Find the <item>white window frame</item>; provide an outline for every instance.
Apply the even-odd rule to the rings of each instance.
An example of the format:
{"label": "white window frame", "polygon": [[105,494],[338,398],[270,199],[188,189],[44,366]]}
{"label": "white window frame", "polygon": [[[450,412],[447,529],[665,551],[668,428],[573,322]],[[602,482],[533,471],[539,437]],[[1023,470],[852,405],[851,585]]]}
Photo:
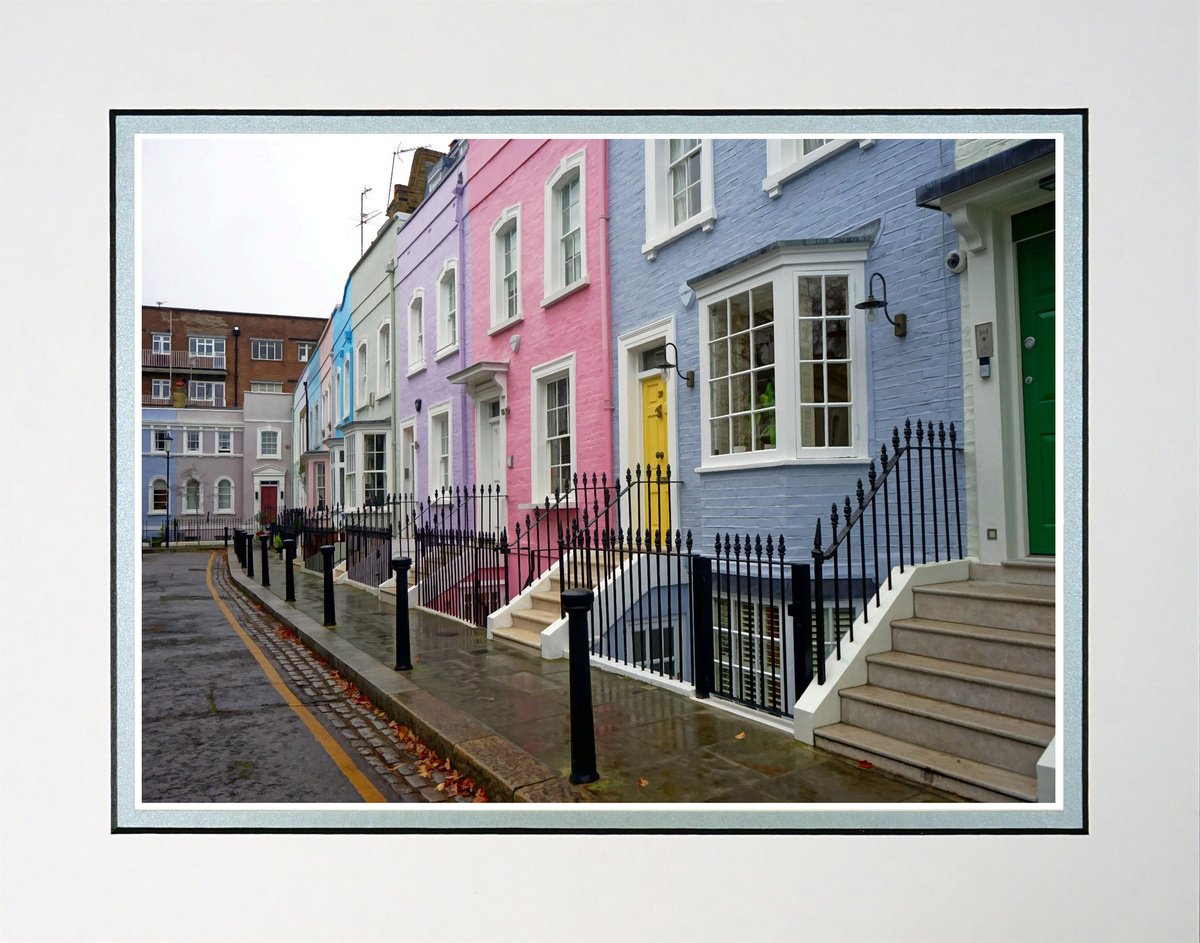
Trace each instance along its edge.
{"label": "white window frame", "polygon": [[[213,506],[215,514],[233,514],[235,506],[235,484],[232,478],[227,476],[223,476],[214,481],[213,492]],[[220,488],[221,484],[226,482],[229,484],[229,503],[228,507],[221,507],[220,498]]]}
{"label": "white window frame", "polygon": [[[203,454],[203,435],[202,430],[193,428],[186,428],[184,431],[184,445],[183,454],[194,455]],[[195,448],[192,447],[192,437],[195,436]]]}
{"label": "white window frame", "polygon": [[[211,404],[215,407],[223,407],[225,403],[225,383],[220,381],[189,380],[188,399],[189,403]],[[212,396],[197,396],[197,391],[202,390],[207,393],[211,387]]]}
{"label": "white window frame", "polygon": [[345,352],[343,356],[342,376],[343,392],[344,396],[343,400],[342,419],[347,418],[350,414],[353,388],[351,382],[351,358],[349,352]]}
{"label": "white window frame", "polygon": [[206,357],[212,359],[212,367],[222,369],[225,365],[226,338],[209,335],[188,335],[188,354],[190,358],[197,357]]}
{"label": "white window frame", "polygon": [[[203,486],[199,479],[193,477],[185,480],[183,488],[183,515],[199,515],[203,514]],[[190,487],[193,483],[196,487],[196,508],[188,508]]]}
{"label": "white window frame", "polygon": [[358,507],[357,486],[357,458],[358,454],[356,434],[346,435],[344,452],[345,492],[343,502],[346,507]]}
{"label": "white window frame", "polygon": [[151,383],[151,400],[169,402],[171,399],[171,381],[167,378],[152,378]]}
{"label": "white window frame", "polygon": [[313,344],[308,342],[297,342],[297,358],[298,362],[308,362],[311,355]]}
{"label": "white window frame", "polygon": [[[456,259],[446,259],[437,280],[437,347],[436,360],[458,351],[461,326],[461,295],[457,281],[458,268]],[[450,294],[453,290],[454,304],[450,305]],[[454,317],[452,330],[449,317],[452,312]]]}
{"label": "white window frame", "polygon": [[[367,501],[368,487],[368,475],[382,475],[382,480],[381,494],[384,500],[389,492],[388,487],[390,475],[388,452],[389,454],[388,433],[382,432],[363,432],[362,437],[362,479],[363,503]],[[367,467],[368,450],[367,445],[367,437],[375,437],[382,438],[383,442],[382,450],[378,454],[382,455],[382,468],[372,469]]]}
{"label": "white window frame", "polygon": [[[262,338],[251,338],[251,359],[255,361],[282,361],[284,343],[282,339]],[[270,346],[264,348],[264,344]],[[277,352],[279,356],[273,356]]]}
{"label": "white window frame", "polygon": [[564,376],[568,377],[568,385],[570,405],[569,416],[569,434],[571,445],[571,472],[577,471],[579,464],[577,425],[578,402],[576,388],[576,368],[575,353],[564,356],[531,369],[531,438],[530,471],[531,501],[536,504],[551,496],[550,481],[549,443],[547,436],[546,407],[546,393],[548,384]]}
{"label": "white window frame", "polygon": [[[429,409],[427,431],[428,451],[429,455],[427,472],[430,492],[432,493],[444,486],[452,487],[454,483],[454,463],[453,448],[454,444],[453,415],[450,401],[437,404]],[[444,418],[446,425],[446,451],[442,452],[441,438],[436,429],[438,422]],[[446,465],[446,476],[440,475],[440,464],[444,458]]]}
{"label": "white window frame", "polygon": [[[168,429],[154,429],[151,434],[151,451],[155,454],[167,454],[167,450],[160,447],[160,442],[164,439],[169,436],[174,446],[174,434],[172,430]],[[171,452],[174,453],[174,448]]]}
{"label": "white window frame", "polygon": [[[225,454],[232,454],[233,436],[232,430],[217,430],[216,435],[216,453],[220,455]],[[222,448],[222,438],[227,436],[228,447]]]}
{"label": "white window frame", "polygon": [[[870,139],[840,138],[774,138],[766,140],[766,176],[762,182],[762,188],[772,200],[781,196],[783,183],[804,171],[823,162],[858,141],[861,147],[869,146]],[[824,141],[824,143],[808,152],[804,153],[804,141]]]}
{"label": "white window frame", "polygon": [[[701,472],[753,467],[867,460],[871,402],[868,382],[865,313],[854,309],[854,304],[864,297],[866,246],[829,247],[823,246],[780,249],[746,267],[717,276],[696,288],[700,349],[698,386],[701,392]],[[711,417],[708,306],[769,281],[773,283],[775,372],[775,412],[776,446],[772,449],[716,456],[711,454]],[[800,342],[797,311],[797,284],[799,276],[823,274],[848,277],[849,349],[851,394],[850,446],[844,447],[800,447],[799,377],[798,364]],[[780,364],[790,365],[788,369],[779,369]]]}
{"label": "white window frame", "polygon": [[327,472],[325,463],[321,461],[313,463],[314,475],[314,488],[313,495],[318,507],[328,504],[326,491],[327,485]]}
{"label": "white window frame", "polygon": [[390,394],[392,386],[391,363],[391,323],[384,321],[378,330],[377,373],[377,398],[383,398]]}
{"label": "white window frame", "polygon": [[[276,458],[282,458],[282,438],[281,433],[278,427],[270,426],[263,426],[258,429],[256,434],[257,446],[257,459]],[[276,444],[277,448],[275,452],[264,452],[263,447],[263,437],[265,433],[273,433],[276,438]]]}
{"label": "white window frame", "polygon": [[368,343],[363,339],[357,350],[357,367],[359,374],[358,380],[359,390],[359,401],[357,405],[358,411],[366,408],[369,404],[368,361]]}
{"label": "white window frame", "polygon": [[409,300],[407,321],[408,327],[408,363],[407,376],[411,376],[425,368],[424,298],[424,288],[415,288]]}
{"label": "white window frame", "polygon": [[155,354],[164,355],[169,355],[172,351],[171,342],[173,336],[169,333],[152,332],[151,339],[151,352]]}
{"label": "white window frame", "polygon": [[700,169],[701,203],[699,212],[677,225],[671,223],[671,197],[669,179],[669,139],[647,139],[645,145],[646,241],[641,250],[648,260],[653,261],[661,247],[698,228],[705,232],[711,232],[718,217],[715,205],[713,178],[713,140],[701,138],[700,143]]}
{"label": "white window frame", "polygon": [[[544,197],[544,263],[543,268],[544,296],[541,302],[542,307],[547,307],[564,297],[589,284],[587,262],[586,149],[582,149],[563,158],[546,182]],[[566,235],[562,230],[562,202],[565,189],[571,182],[578,182],[578,218],[580,275],[569,283],[565,279],[564,265],[565,261],[562,242]]]}
{"label": "white window frame", "polygon": [[[251,387],[250,392],[263,393],[284,393],[282,381],[251,381]],[[262,387],[270,387],[268,390]]]}
{"label": "white window frame", "polygon": [[[164,516],[168,514],[169,510],[169,490],[166,478],[163,476],[156,476],[151,478],[148,484],[148,494],[147,515]],[[160,509],[156,509],[154,500],[155,496],[155,486],[160,483],[162,486],[162,492],[164,499],[164,506]]]}
{"label": "white window frame", "polygon": [[[493,224],[490,233],[490,325],[489,334],[494,334],[522,321],[522,271],[521,260],[522,242],[520,228],[520,204],[504,209]],[[502,257],[501,240],[511,227],[515,235],[515,250],[516,260],[514,273],[516,277],[515,314],[510,316],[507,305],[506,272],[502,271]]]}

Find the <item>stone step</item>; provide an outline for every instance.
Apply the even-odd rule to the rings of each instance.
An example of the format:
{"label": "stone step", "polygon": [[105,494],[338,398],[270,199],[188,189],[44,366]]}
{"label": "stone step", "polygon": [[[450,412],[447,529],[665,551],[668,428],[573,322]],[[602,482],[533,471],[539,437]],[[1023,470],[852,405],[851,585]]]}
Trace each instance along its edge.
{"label": "stone step", "polygon": [[498,638],[540,651],[541,647],[541,632],[523,628],[515,624],[513,626],[493,629],[493,638]]}
{"label": "stone step", "polygon": [[1025,632],[919,618],[897,620],[892,623],[892,644],[894,650],[940,659],[1049,678],[1055,677],[1055,649],[1053,637],[1041,633]]}
{"label": "stone step", "polygon": [[548,612],[538,609],[518,609],[510,612],[514,625],[539,632],[560,618],[558,611]]}
{"label": "stone step", "polygon": [[1028,560],[1006,561],[1001,564],[986,564],[970,563],[970,580],[1049,586],[1054,586],[1056,578],[1056,563],[1053,557],[1042,560],[1032,559]]}
{"label": "stone step", "polygon": [[977,801],[986,802],[1037,801],[1037,784],[1035,778],[901,740],[845,723],[839,723],[816,729],[814,733],[816,746],[858,760],[866,760],[884,771]]}
{"label": "stone step", "polygon": [[558,593],[548,592],[535,592],[531,594],[534,609],[556,614],[556,616],[561,613],[561,597]]}
{"label": "stone step", "polygon": [[1055,628],[1054,587],[970,580],[917,587],[913,593],[914,615],[920,618],[941,621],[1054,635]]}
{"label": "stone step", "polygon": [[1045,724],[1055,724],[1055,687],[1053,679],[896,651],[867,656],[869,684]]}
{"label": "stone step", "polygon": [[1012,771],[1027,776],[1036,777],[1036,764],[1054,734],[1054,727],[868,684],[841,691],[841,722],[910,743]]}

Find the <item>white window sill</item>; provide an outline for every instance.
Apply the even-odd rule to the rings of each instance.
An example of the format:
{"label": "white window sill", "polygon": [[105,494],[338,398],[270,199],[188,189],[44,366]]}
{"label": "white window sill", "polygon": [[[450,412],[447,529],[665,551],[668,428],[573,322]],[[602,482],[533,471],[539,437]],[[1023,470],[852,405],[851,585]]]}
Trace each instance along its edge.
{"label": "white window sill", "polygon": [[[855,454],[802,457],[781,457],[772,455],[761,459],[748,458],[721,464],[702,465],[693,469],[697,474],[750,471],[760,469],[817,465],[864,465],[870,461],[870,456]],[[748,455],[761,455],[765,453],[744,453]]]}
{"label": "white window sill", "polygon": [[456,341],[453,345],[439,349],[435,355],[435,362],[439,362],[459,351],[459,347]]}
{"label": "white window sill", "polygon": [[[762,188],[772,200],[781,196],[783,183],[796,176],[823,163],[850,145],[855,143],[854,139],[836,142],[830,149],[811,153],[769,174],[762,182]],[[873,139],[864,139],[859,145],[865,149],[873,143]]]}
{"label": "white window sill", "polygon": [[406,378],[410,378],[415,375],[425,370],[426,366],[425,362],[422,361],[418,363],[410,365],[406,374]]}
{"label": "white window sill", "polygon": [[152,510],[147,512],[147,516],[152,516],[165,517],[168,512],[164,510]]}
{"label": "white window sill", "polygon": [[577,281],[568,286],[556,290],[547,294],[541,301],[541,307],[546,308],[571,295],[590,284],[590,280],[586,274]]}
{"label": "white window sill", "polygon": [[257,456],[257,460],[281,460],[282,456],[278,454],[260,454]]}
{"label": "white window sill", "polygon": [[391,394],[390,388],[383,392],[377,394],[376,399],[377,404],[389,398]]}
{"label": "white window sill", "polygon": [[489,336],[493,336],[523,322],[523,316],[519,314],[515,317],[493,325],[487,332]]}
{"label": "white window sill", "polygon": [[641,250],[646,257],[648,261],[654,261],[658,249],[668,244],[698,228],[702,228],[706,232],[711,232],[718,217],[714,207],[701,210],[698,214],[672,229],[657,233],[650,237]]}

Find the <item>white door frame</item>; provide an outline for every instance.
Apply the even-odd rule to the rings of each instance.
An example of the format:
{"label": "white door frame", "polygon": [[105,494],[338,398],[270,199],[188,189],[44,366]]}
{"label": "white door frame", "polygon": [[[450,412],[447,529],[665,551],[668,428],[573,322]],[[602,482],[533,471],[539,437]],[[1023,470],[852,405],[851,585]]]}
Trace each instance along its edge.
{"label": "white door frame", "polygon": [[[668,414],[667,435],[668,439],[667,458],[676,481],[681,478],[677,445],[678,403],[678,377],[675,371],[642,371],[638,359],[644,350],[667,343],[675,343],[675,324],[673,316],[667,316],[617,337],[618,395],[621,406],[618,428],[618,447],[620,462],[617,472],[620,482],[624,482],[624,472],[641,461],[642,435],[641,396],[641,380],[655,372],[666,374]],[[673,529],[679,528],[680,507],[677,486],[672,486],[671,502],[677,520],[670,522]]]}

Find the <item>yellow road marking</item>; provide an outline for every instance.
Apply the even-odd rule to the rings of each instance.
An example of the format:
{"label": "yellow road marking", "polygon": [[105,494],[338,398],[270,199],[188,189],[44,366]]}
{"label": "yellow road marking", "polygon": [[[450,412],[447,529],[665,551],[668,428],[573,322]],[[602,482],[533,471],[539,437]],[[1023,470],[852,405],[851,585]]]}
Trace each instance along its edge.
{"label": "yellow road marking", "polygon": [[218,554],[211,552],[206,572],[206,582],[212,596],[234,630],[256,660],[272,685],[279,693],[288,705],[299,717],[341,771],[361,795],[366,802],[386,802],[387,800],[354,763],[342,747],[304,706],[287,686],[271,663],[240,624],[219,596],[212,580],[212,565]]}

